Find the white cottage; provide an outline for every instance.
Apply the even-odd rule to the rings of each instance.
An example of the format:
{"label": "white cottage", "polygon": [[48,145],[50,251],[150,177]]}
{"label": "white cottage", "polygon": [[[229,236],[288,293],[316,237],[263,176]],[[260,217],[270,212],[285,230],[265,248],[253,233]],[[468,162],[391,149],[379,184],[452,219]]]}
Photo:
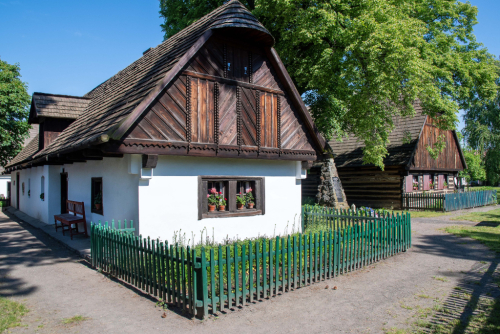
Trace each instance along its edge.
{"label": "white cottage", "polygon": [[[181,230],[191,237],[191,232],[197,235],[204,229],[217,240],[278,234],[300,225],[301,197],[301,180],[306,177],[305,169],[322,155],[327,144],[317,130],[301,98],[275,50],[273,37],[239,1],[230,1],[154,48],[146,50],[141,58],[82,97],[34,93],[29,122],[40,124],[40,134],[5,168],[13,180],[12,205],[22,211],[47,223],[53,223],[53,216],[65,211],[65,200],[84,201],[88,222],[123,219],[134,220],[140,234],[170,240],[175,232]],[[225,208],[210,209],[211,194],[215,191],[227,201]],[[243,197],[250,192],[254,205],[238,205],[238,197]]]}

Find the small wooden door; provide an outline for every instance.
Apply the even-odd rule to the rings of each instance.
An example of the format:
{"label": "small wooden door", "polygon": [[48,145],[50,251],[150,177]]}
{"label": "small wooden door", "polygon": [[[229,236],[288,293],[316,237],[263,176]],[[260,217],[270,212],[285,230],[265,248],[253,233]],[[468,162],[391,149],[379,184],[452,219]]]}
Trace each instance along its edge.
{"label": "small wooden door", "polygon": [[16,207],[19,211],[20,209],[19,205],[20,201],[20,184],[19,186],[20,181],[20,177],[19,173],[17,173],[16,178]]}
{"label": "small wooden door", "polygon": [[61,213],[67,213],[67,209],[66,202],[68,198],[68,174],[66,173],[61,173]]}

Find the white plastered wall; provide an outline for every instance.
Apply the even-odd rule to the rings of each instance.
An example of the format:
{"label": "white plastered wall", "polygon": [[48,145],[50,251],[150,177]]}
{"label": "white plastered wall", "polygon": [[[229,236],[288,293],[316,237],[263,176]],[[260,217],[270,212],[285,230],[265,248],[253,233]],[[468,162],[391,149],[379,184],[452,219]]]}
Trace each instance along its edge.
{"label": "white plastered wall", "polygon": [[[44,193],[47,194],[49,179],[49,168],[54,166],[40,166],[17,171],[11,173],[12,180],[11,199],[11,205],[15,207],[17,206],[17,197],[18,195],[16,191],[17,185],[14,184],[18,172],[20,176],[19,185],[19,210],[30,216],[38,219],[46,223],[50,222],[49,215],[49,207],[47,199],[41,200],[40,195],[42,190],[41,179],[44,175]],[[23,182],[24,183],[25,190],[23,195],[22,186]],[[28,195],[28,191],[30,191],[30,195]]]}
{"label": "white plastered wall", "polygon": [[[88,223],[101,221],[101,223],[114,219],[115,221],[127,219],[127,221],[132,220],[137,225],[139,216],[138,213],[138,189],[139,175],[128,174],[128,164],[126,158],[105,158],[102,160],[90,161],[60,166],[58,172],[61,173],[64,167],[64,172],[68,173],[68,199],[76,201],[84,202],[87,221]],[[102,177],[103,185],[102,203],[103,207],[103,215],[91,212],[92,199],[91,196],[91,179],[94,177]],[[59,195],[59,204],[60,202],[60,190],[53,192]],[[58,183],[60,189],[60,175]]]}
{"label": "white plastered wall", "polygon": [[4,195],[4,196],[6,199],[8,195],[7,188],[7,183],[10,182],[10,175],[0,175],[0,195]]}
{"label": "white plastered wall", "polygon": [[[182,234],[186,233],[186,240],[191,239],[194,232],[196,243],[201,239],[201,230],[206,229],[210,238],[214,235],[216,241],[221,241],[228,237],[232,239],[236,237],[241,239],[266,235],[270,236],[291,232],[294,223],[296,231],[300,226],[301,195],[300,170],[300,162],[287,161],[189,157],[164,156],[159,157],[157,167],[152,170],[153,174],[150,179],[141,180],[139,184],[139,211],[140,233],[145,236],[171,241],[175,232],[182,230]],[[214,218],[198,220],[198,175],[210,176],[223,175],[265,177],[265,214],[257,216],[222,218]]]}

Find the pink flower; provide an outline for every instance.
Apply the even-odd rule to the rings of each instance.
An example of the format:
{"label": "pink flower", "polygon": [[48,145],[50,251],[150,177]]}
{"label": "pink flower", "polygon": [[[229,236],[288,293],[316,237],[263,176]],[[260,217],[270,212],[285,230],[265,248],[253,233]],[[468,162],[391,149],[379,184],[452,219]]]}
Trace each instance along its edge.
{"label": "pink flower", "polygon": [[207,198],[211,197],[209,196],[211,195],[207,194]]}
{"label": "pink flower", "polygon": [[251,192],[252,190],[252,188],[249,188],[248,192]]}
{"label": "pink flower", "polygon": [[211,191],[209,191],[213,194],[217,194],[218,193],[216,189],[217,188],[211,188]]}

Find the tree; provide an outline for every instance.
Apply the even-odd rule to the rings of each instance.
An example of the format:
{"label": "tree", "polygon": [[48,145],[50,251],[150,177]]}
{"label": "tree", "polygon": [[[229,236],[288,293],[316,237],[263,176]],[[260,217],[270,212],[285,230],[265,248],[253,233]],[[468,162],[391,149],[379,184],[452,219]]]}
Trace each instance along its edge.
{"label": "tree", "polygon": [[29,114],[28,108],[31,100],[27,90],[27,85],[20,80],[20,69],[19,64],[11,65],[0,59],[0,165],[3,166],[20,152],[22,148],[24,140],[28,137],[29,130],[31,127],[27,122],[27,118]]}
{"label": "tree", "polygon": [[[365,142],[363,161],[383,167],[383,159],[387,154],[388,137],[394,128],[394,115],[408,116],[415,113],[413,104],[418,98],[426,114],[436,119],[440,128],[445,130],[454,129],[459,108],[468,109],[474,99],[488,101],[494,98],[496,73],[492,64],[493,58],[475,39],[472,27],[476,24],[477,8],[454,0],[258,0],[243,2],[272,34],[276,41],[276,48],[299,91],[309,106],[317,125],[327,139],[343,137],[350,133]],[[161,14],[165,19],[164,29],[166,39],[226,1],[218,0],[206,1],[194,0],[160,0]]]}
{"label": "tree", "polygon": [[[500,180],[500,79],[497,79],[497,95],[495,100],[488,102],[477,100],[464,116],[465,124],[463,131],[464,136],[467,142],[473,149],[477,150],[481,155],[485,157],[484,162],[486,173],[486,177],[489,182],[496,185]],[[496,64],[498,73],[500,74],[500,61],[497,61]]]}
{"label": "tree", "polygon": [[459,177],[465,177],[468,181],[475,180],[486,181],[486,172],[484,162],[484,155],[479,152],[479,151],[468,148],[463,150],[464,157],[466,161],[467,165],[467,169],[459,173]]}

